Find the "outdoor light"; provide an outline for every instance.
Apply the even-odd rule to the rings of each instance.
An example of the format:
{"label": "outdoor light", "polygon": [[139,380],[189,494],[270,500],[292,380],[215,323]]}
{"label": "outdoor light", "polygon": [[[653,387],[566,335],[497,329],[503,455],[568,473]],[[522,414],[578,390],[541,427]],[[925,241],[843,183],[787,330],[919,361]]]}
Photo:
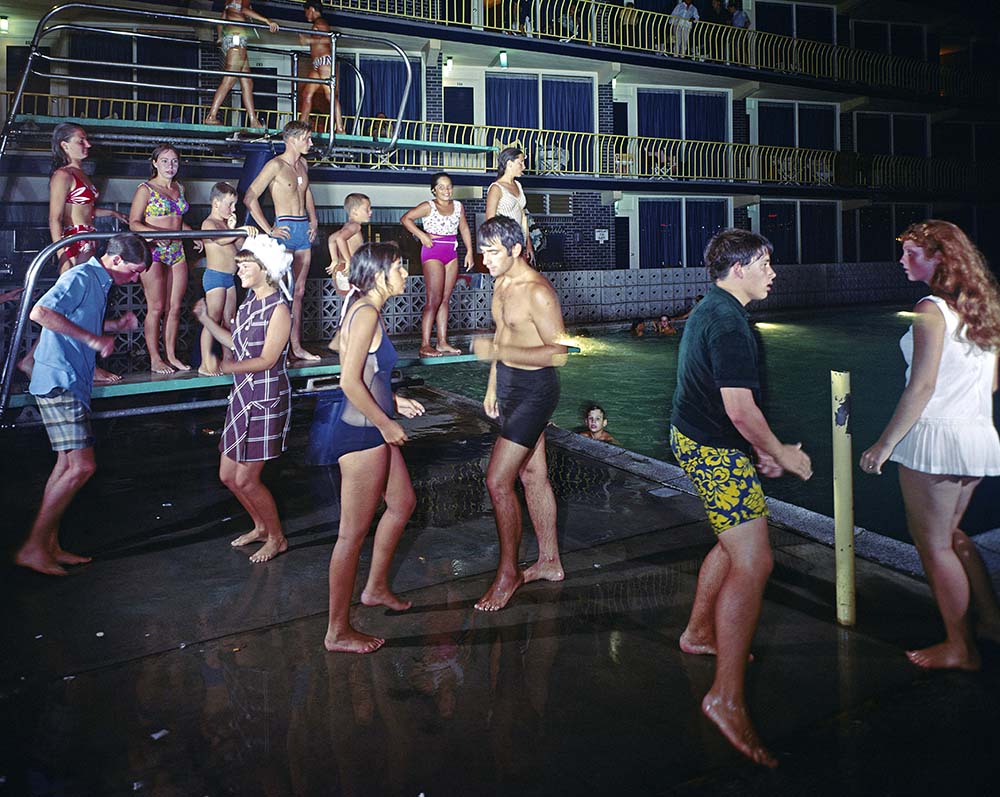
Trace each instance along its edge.
{"label": "outdoor light", "polygon": [[5,34],[9,33],[9,20],[7,16],[0,16],[0,33]]}
{"label": "outdoor light", "polygon": [[454,64],[454,60],[453,57],[448,57],[446,60],[446,69],[450,72],[453,68]]}
{"label": "outdoor light", "polygon": [[612,89],[616,91],[617,85],[617,78],[613,78],[612,81]]}
{"label": "outdoor light", "polygon": [[508,59],[506,50],[501,50],[499,54],[499,67],[506,69],[508,66]]}

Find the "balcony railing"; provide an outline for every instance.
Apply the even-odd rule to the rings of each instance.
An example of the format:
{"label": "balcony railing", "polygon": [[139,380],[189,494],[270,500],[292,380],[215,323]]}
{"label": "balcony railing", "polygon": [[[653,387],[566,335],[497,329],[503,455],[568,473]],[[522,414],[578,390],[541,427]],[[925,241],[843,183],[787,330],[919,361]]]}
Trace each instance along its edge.
{"label": "balcony railing", "polygon": [[[651,190],[667,191],[670,184],[694,181],[750,185],[777,185],[916,192],[942,192],[993,191],[1000,178],[1000,163],[873,155],[823,150],[734,143],[461,124],[403,119],[398,129],[398,140],[433,142],[487,148],[521,147],[526,152],[527,174],[607,178],[610,188],[616,180],[650,180]],[[161,122],[164,140],[171,140],[170,122],[190,118],[198,106],[147,100],[27,93],[22,97],[22,113],[28,116],[56,117],[82,121],[115,119]],[[489,173],[495,168],[495,155],[482,152],[399,150],[388,153],[372,152],[335,153],[327,162],[342,166],[412,170],[442,169],[456,172]],[[388,119],[346,116],[347,127],[357,135],[388,141],[396,124]],[[127,157],[146,153],[150,146],[122,142],[120,133],[108,146]],[[280,129],[293,116],[287,111],[259,111],[270,129]],[[231,160],[231,154],[216,155],[207,149],[187,152],[190,158]],[[312,115],[313,128],[322,134],[329,129],[329,115]],[[100,140],[99,130],[91,130],[92,137]],[[10,92],[0,94],[6,106]]]}
{"label": "balcony railing", "polygon": [[917,60],[753,30],[747,30],[701,21],[692,23],[661,13],[593,0],[536,0],[532,3],[509,0],[327,0],[333,10],[411,19],[433,25],[460,26],[584,44],[595,47],[663,54],[667,57],[753,68],[778,73],[783,73],[958,100],[991,103],[1000,99],[1000,86],[996,75],[956,69]]}

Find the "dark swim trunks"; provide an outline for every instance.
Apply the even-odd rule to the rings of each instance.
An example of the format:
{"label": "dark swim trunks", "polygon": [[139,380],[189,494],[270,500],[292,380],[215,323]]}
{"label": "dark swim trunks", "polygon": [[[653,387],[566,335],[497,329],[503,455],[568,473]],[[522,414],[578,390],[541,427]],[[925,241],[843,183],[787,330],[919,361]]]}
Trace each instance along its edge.
{"label": "dark swim trunks", "polygon": [[501,425],[500,436],[517,444],[530,448],[534,447],[557,406],[560,394],[559,378],[555,367],[528,370],[511,367],[497,361],[496,374],[496,389]]}

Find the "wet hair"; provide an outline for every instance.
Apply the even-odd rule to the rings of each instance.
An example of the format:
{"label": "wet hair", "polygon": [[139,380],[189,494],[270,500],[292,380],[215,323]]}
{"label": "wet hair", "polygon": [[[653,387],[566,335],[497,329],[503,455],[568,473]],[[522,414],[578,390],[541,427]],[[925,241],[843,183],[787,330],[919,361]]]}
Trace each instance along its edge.
{"label": "wet hair", "polygon": [[351,258],[348,274],[351,285],[359,291],[348,299],[348,308],[360,296],[370,291],[375,287],[378,274],[382,272],[387,278],[393,264],[401,258],[400,249],[394,241],[363,244]]}
{"label": "wet hair", "polygon": [[525,244],[524,235],[521,225],[507,217],[498,215],[486,221],[478,228],[477,237],[480,244],[500,243],[509,255],[513,255],[513,249],[515,245],[520,245],[523,251]]}
{"label": "wet hair", "polygon": [[175,153],[180,158],[179,152],[177,150],[174,146],[168,143],[164,143],[157,146],[153,151],[150,157],[151,169],[150,179],[157,177],[157,171],[155,166],[155,162],[164,152],[171,151]]}
{"label": "wet hair", "polygon": [[344,209],[348,216],[350,216],[352,212],[361,207],[366,202],[371,206],[371,200],[367,195],[360,193],[351,193],[346,196],[344,200]]}
{"label": "wet hair", "polygon": [[304,4],[304,11],[309,8],[313,8],[315,10],[321,15],[323,14],[323,8],[321,0],[307,0]]}
{"label": "wet hair", "polygon": [[106,251],[106,256],[119,256],[124,262],[133,264],[142,263],[148,268],[150,264],[150,250],[145,240],[140,236],[130,233],[125,233],[115,236],[108,240]]}
{"label": "wet hair", "polygon": [[586,407],[583,414],[584,418],[587,418],[591,412],[595,411],[600,411],[605,421],[607,421],[608,417],[606,412],[602,406],[596,403],[593,403]]}
{"label": "wet hair", "polygon": [[630,330],[631,334],[636,335],[640,327],[644,327],[645,321],[640,318],[635,318],[631,323]]}
{"label": "wet hair", "polygon": [[286,140],[292,137],[306,135],[312,133],[312,127],[308,123],[297,120],[292,120],[285,125],[282,132],[282,139]]}
{"label": "wet hair", "polygon": [[773,246],[767,238],[751,231],[737,228],[729,228],[716,233],[707,244],[703,256],[703,261],[709,272],[709,276],[712,281],[722,280],[727,277],[732,266],[738,263],[746,265],[766,253],[770,255],[773,251]]}
{"label": "wet hair", "polygon": [[221,181],[213,185],[210,194],[210,203],[214,202],[217,199],[221,199],[224,197],[237,195],[237,190],[227,182]]}
{"label": "wet hair", "polygon": [[507,165],[515,160],[524,154],[520,148],[514,147],[509,147],[504,149],[499,153],[497,171],[499,177],[503,177],[505,173]]}
{"label": "wet hair", "polygon": [[452,179],[449,173],[442,171],[436,173],[432,175],[431,180],[431,188],[432,190],[437,187],[437,184],[440,179],[445,178]]}
{"label": "wet hair", "polygon": [[1000,349],[1000,291],[996,278],[990,271],[983,256],[963,231],[953,223],[934,219],[910,225],[899,237],[900,242],[910,241],[923,250],[926,257],[931,258],[936,254],[942,255],[929,282],[932,293],[943,299],[959,316],[967,338],[980,347],[986,349]]}
{"label": "wet hair", "polygon": [[87,133],[79,124],[63,122],[57,125],[53,131],[51,144],[53,171],[62,167],[68,164],[68,159],[66,154],[61,145],[65,142],[67,142],[78,132]]}

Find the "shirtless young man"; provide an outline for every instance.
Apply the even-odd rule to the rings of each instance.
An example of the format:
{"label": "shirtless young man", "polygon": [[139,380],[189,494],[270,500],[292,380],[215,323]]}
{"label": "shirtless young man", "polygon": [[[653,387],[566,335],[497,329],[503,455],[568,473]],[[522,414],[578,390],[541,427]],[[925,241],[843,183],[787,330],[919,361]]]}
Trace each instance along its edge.
{"label": "shirtless young man", "polygon": [[[339,230],[329,236],[328,243],[331,261],[326,271],[334,280],[337,296],[346,297],[351,287],[349,279],[349,264],[355,252],[364,244],[363,225],[371,222],[372,208],[370,198],[362,193],[352,193],[345,197],[344,204],[347,221]],[[339,353],[339,329],[327,346],[333,351]],[[346,299],[342,307],[346,309]],[[345,310],[341,310],[341,319]]]}
{"label": "shirtless young man", "polygon": [[[246,236],[256,235],[257,231],[255,227],[246,227],[230,238],[204,238],[206,261],[206,270],[202,280],[207,312],[211,319],[226,328],[236,313],[235,273],[237,269],[235,257]],[[236,189],[225,181],[214,184],[210,194],[211,213],[201,224],[201,229],[214,231],[237,230],[236,206],[238,197]],[[203,328],[201,336],[201,365],[198,372],[204,375],[222,375],[219,359],[212,351],[213,337],[207,328]],[[231,350],[223,348],[223,360],[232,359]]]}
{"label": "shirtless young man", "polygon": [[[304,157],[312,147],[311,129],[309,125],[299,121],[289,121],[282,132],[286,151],[267,162],[244,196],[244,203],[261,229],[294,253],[293,266],[294,288],[292,309],[291,350],[293,358],[305,360],[320,360],[318,356],[311,353],[302,346],[301,337],[302,305],[311,258],[311,248],[317,232],[318,221],[308,176],[308,163]],[[276,215],[274,226],[269,223],[258,200],[269,187]]]}
{"label": "shirtless young man", "polygon": [[[559,341],[565,333],[557,295],[547,279],[529,266],[523,255],[525,243],[521,224],[499,215],[482,224],[477,234],[485,266],[495,280],[492,307],[496,330],[493,340],[475,339],[473,349],[478,358],[492,363],[484,404],[487,415],[500,419],[501,429],[490,458],[486,479],[494,510],[500,545],[500,560],[494,582],[474,607],[485,612],[504,608],[520,585],[535,580],[562,581],[564,574],[559,556],[556,523],[556,505],[547,470],[544,430],[558,402],[560,389],[556,367],[564,364],[568,348]],[[520,477],[539,548],[538,561],[522,572],[517,561],[522,532],[521,508],[514,484]]]}
{"label": "shirtless young man", "polygon": [[[300,43],[309,45],[312,68],[307,77],[311,79],[329,81],[333,62],[331,41],[329,37],[299,35]],[[322,91],[329,103],[331,101],[329,83],[306,83],[303,92],[300,109],[300,121],[308,123],[312,109],[313,97],[316,91]],[[311,22],[313,31],[331,32],[330,26],[322,15],[322,0],[307,0],[304,5],[304,14],[307,21]],[[335,133],[344,133],[342,115],[339,99],[339,69],[338,71],[331,108],[334,116]]]}

